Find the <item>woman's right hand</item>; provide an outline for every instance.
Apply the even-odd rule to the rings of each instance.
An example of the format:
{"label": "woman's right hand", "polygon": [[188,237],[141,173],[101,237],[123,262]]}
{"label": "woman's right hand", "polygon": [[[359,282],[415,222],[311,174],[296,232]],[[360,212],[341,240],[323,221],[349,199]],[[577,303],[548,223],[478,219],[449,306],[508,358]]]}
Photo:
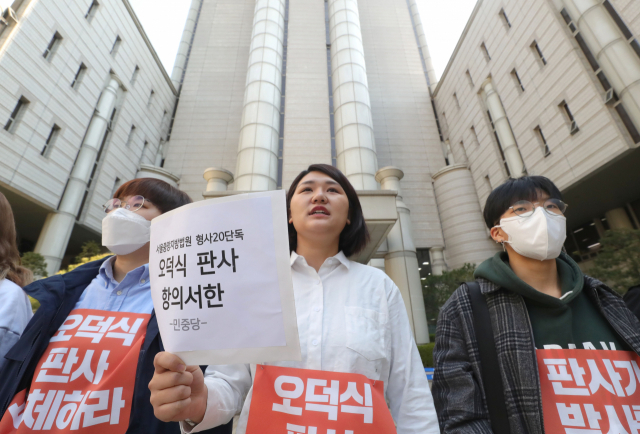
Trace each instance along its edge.
{"label": "woman's right hand", "polygon": [[151,393],[150,401],[153,406],[155,416],[160,420],[165,422],[190,420],[196,423],[200,423],[204,417],[207,405],[208,390],[204,383],[204,376],[199,366],[188,366],[176,355],[166,352],[159,352],[154,359],[155,373],[149,385]]}

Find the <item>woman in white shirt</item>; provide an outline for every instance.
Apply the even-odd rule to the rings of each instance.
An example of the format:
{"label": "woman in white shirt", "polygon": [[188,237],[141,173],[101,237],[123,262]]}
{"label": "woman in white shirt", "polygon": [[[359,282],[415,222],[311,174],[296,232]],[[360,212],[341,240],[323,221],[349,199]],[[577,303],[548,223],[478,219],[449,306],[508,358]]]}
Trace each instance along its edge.
{"label": "woman in white shirt", "polygon": [[29,321],[33,315],[30,303],[27,296],[21,288],[27,285],[33,280],[31,271],[22,266],[18,249],[15,225],[12,209],[6,197],[0,192],[0,370],[5,362],[4,356],[7,352],[17,342]]}
{"label": "woman in white shirt", "polygon": [[[302,358],[301,362],[279,362],[272,365],[285,367],[362,374],[370,379],[384,382],[386,399],[400,434],[439,433],[437,418],[425,373],[410,327],[405,307],[399,290],[386,274],[375,268],[352,262],[348,258],[365,248],[369,237],[356,191],[340,171],[329,165],[312,165],[294,180],[287,196],[292,274]],[[165,421],[180,421],[184,432],[197,432],[226,423],[242,409],[236,434],[245,434],[249,414],[255,365],[209,366],[204,376],[197,366],[186,367],[177,356],[161,352],[155,359],[156,372],[149,386],[156,417]]]}

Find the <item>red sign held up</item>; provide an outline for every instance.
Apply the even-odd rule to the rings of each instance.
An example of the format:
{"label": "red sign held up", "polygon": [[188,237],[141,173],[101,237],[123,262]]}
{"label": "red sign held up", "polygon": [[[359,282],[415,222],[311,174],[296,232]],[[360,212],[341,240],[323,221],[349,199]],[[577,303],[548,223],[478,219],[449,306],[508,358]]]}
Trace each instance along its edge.
{"label": "red sign held up", "polygon": [[537,355],[541,386],[545,431],[549,433],[560,433],[575,434],[582,433],[605,434],[638,434],[640,429],[640,357],[633,352],[623,351],[581,350],[574,349],[570,350],[554,349],[550,350],[537,350]]}
{"label": "red sign held up", "polygon": [[384,382],[370,380],[363,375],[257,365],[246,434],[395,434],[395,425],[384,398]]}

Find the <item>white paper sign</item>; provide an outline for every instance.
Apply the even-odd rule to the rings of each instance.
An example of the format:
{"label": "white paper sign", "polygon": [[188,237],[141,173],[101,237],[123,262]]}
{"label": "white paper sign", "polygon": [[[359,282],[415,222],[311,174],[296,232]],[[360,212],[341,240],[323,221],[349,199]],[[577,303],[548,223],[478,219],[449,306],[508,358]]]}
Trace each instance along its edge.
{"label": "white paper sign", "polygon": [[166,350],[179,356],[188,364],[209,365],[214,364],[256,363],[301,359],[291,275],[287,227],[286,203],[284,190],[260,193],[244,194],[194,203],[154,218],[151,227],[151,252],[149,264],[152,296],[160,333]]}

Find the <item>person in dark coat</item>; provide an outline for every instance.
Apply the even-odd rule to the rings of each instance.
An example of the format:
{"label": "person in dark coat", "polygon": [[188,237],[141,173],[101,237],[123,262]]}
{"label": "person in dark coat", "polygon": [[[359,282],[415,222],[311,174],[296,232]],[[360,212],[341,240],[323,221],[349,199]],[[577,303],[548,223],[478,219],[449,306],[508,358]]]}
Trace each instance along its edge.
{"label": "person in dark coat", "polygon": [[[0,372],[0,433],[38,430],[59,432],[87,428],[93,432],[108,432],[112,434],[177,434],[181,432],[179,424],[163,422],[156,418],[150,400],[149,382],[154,375],[154,356],[164,350],[152,301],[149,280],[150,230],[151,220],[162,214],[192,202],[187,194],[159,179],[134,179],[122,185],[104,206],[105,216],[102,222],[102,244],[116,255],[85,264],[68,273],[39,280],[25,287],[25,292],[40,302],[41,306],[27,326],[22,336],[5,356],[5,363]],[[211,430],[211,434],[231,434],[231,423]]]}

